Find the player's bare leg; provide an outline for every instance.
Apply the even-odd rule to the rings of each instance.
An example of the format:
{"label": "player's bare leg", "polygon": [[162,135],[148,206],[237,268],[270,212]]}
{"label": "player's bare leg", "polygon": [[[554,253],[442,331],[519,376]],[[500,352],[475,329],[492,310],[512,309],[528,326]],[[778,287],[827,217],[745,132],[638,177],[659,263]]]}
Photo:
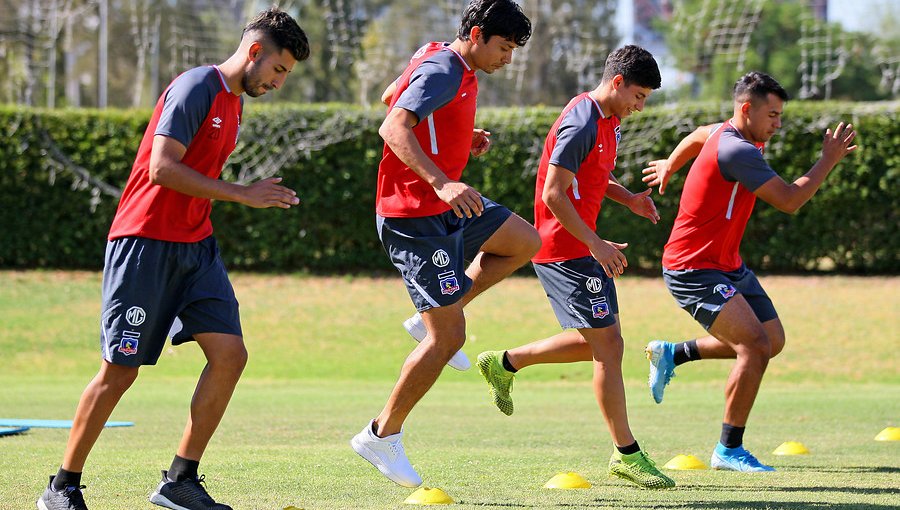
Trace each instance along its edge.
{"label": "player's bare leg", "polygon": [[741,295],[737,295],[725,304],[709,331],[721,342],[731,347],[735,353],[735,362],[726,384],[726,401],[724,422],[737,427],[745,426],[757,394],[772,351],[772,347],[765,328],[758,320],[746,300]]}
{"label": "player's bare leg", "polygon": [[247,362],[248,356],[243,340],[240,336],[223,334],[206,333],[193,335],[206,357],[208,362],[201,375],[192,398],[190,413],[178,450],[178,455],[186,459],[199,461],[222,418],[238,381]]}
{"label": "player's bare leg", "polygon": [[534,227],[516,214],[512,214],[490,238],[482,245],[481,250],[466,270],[466,274],[473,282],[472,286],[459,302],[463,307],[480,294],[503,279],[530,261],[540,248],[541,244],[540,238]]}
{"label": "player's bare leg", "polygon": [[507,359],[512,366],[517,370],[536,364],[561,363],[568,363],[593,360],[593,354],[590,346],[578,330],[567,330],[551,337],[536,341],[505,351]]}
{"label": "player's bare leg", "polygon": [[624,342],[620,333],[620,327],[618,323],[612,326],[604,328],[587,328],[577,330],[584,339],[591,349],[594,364],[593,377],[593,383],[594,393],[614,442],[618,446],[626,446],[634,443],[635,439],[630,429],[627,416],[626,401],[622,371],[622,360],[624,348]]}
{"label": "player's bare leg", "polygon": [[87,458],[110,415],[123,395],[137,378],[139,367],[131,367],[113,364],[103,360],[99,371],[83,391],[77,407],[62,464],[63,469],[73,472],[82,472]]}
{"label": "player's bare leg", "polygon": [[465,320],[461,304],[458,302],[452,305],[433,308],[421,313],[428,335],[409,355],[403,365],[400,376],[383,410],[375,420],[378,429],[375,434],[382,437],[400,432],[403,423],[414,406],[425,394],[438,378],[445,364],[462,346],[465,340]]}
{"label": "player's bare leg", "polygon": [[[707,336],[696,339],[697,346],[701,359],[734,359],[736,356],[735,350],[728,344],[719,340],[713,336]],[[776,318],[762,324],[766,332],[766,334],[771,344],[771,351],[770,358],[774,357],[782,351],[785,343],[785,333],[780,319]]]}

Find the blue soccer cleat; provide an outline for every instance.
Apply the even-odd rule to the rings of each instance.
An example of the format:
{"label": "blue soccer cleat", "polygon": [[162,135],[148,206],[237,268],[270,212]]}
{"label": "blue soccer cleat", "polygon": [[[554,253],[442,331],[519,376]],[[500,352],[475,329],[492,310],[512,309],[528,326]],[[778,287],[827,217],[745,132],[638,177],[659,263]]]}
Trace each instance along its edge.
{"label": "blue soccer cleat", "polygon": [[762,464],[758,459],[742,446],[734,448],[727,448],[719,442],[716,446],[712,455],[710,465],[712,469],[737,471],[742,472],[765,472],[776,471],[773,467]]}
{"label": "blue soccer cleat", "polygon": [[657,404],[661,403],[663,399],[665,387],[675,375],[674,371],[675,367],[674,358],[675,344],[659,340],[654,340],[649,343],[645,350],[647,358],[650,362],[648,386],[650,387],[652,396]]}

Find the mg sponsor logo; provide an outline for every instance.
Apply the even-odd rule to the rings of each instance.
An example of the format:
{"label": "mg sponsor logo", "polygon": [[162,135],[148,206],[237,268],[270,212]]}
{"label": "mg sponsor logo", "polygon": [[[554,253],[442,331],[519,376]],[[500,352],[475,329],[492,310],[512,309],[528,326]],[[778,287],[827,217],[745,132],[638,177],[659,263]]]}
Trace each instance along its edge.
{"label": "mg sponsor logo", "polygon": [[602,289],[602,279],[594,277],[589,277],[586,282],[586,289],[592,293],[599,293]]}
{"label": "mg sponsor logo", "polygon": [[433,264],[438,267],[446,267],[450,262],[450,258],[448,253],[441,249],[434,252],[432,259]]}
{"label": "mg sponsor logo", "polygon": [[146,313],[141,307],[133,306],[127,310],[125,316],[126,320],[130,325],[135,326],[139,326],[144,323],[146,317]]}

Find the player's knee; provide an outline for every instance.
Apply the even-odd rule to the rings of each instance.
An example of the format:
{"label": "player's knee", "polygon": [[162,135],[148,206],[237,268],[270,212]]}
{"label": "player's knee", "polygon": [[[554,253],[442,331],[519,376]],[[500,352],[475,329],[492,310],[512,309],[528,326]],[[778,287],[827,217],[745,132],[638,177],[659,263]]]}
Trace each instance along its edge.
{"label": "player's knee", "polygon": [[120,393],[124,393],[133,384],[137,377],[139,372],[139,367],[133,367],[121,365],[107,364],[101,372],[99,376],[99,381],[104,389]]}
{"label": "player's knee", "polygon": [[604,364],[621,365],[624,353],[624,341],[621,335],[605,337],[589,340],[584,340],[590,345],[593,357],[595,361]]}
{"label": "player's knee", "polygon": [[464,334],[449,335],[445,335],[437,337],[431,341],[428,347],[437,356],[443,359],[449,360],[454,354],[462,348],[465,342],[465,335]]}
{"label": "player's knee", "polygon": [[768,336],[765,332],[760,332],[753,336],[752,340],[749,345],[751,355],[756,358],[767,361],[770,359],[772,350],[772,344]]}
{"label": "player's knee", "polygon": [[216,355],[208,360],[213,367],[220,370],[226,370],[240,376],[247,363],[249,356],[243,341],[238,337],[234,340],[223,341],[221,345],[216,349]]}
{"label": "player's knee", "polygon": [[749,359],[756,360],[765,364],[772,355],[772,344],[767,334],[763,330],[748,332],[746,337],[734,348],[739,357],[745,357]]}
{"label": "player's knee", "polygon": [[785,343],[785,338],[782,334],[781,336],[769,336],[771,348],[770,358],[773,358],[779,354],[783,350]]}
{"label": "player's knee", "polygon": [[[780,353],[783,349],[785,344],[785,336],[783,328],[779,327],[773,327],[767,326],[766,330],[771,347],[770,357],[774,357]],[[776,324],[776,326],[780,326],[780,324]]]}
{"label": "player's knee", "polygon": [[536,229],[532,228],[526,230],[523,236],[523,243],[524,247],[523,250],[529,260],[541,249],[542,241]]}

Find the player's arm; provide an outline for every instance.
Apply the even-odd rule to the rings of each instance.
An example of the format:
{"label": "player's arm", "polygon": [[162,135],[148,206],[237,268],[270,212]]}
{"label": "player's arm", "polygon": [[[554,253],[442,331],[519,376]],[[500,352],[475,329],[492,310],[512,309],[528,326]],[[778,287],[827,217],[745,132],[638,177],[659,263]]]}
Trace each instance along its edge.
{"label": "player's arm", "polygon": [[855,150],[857,146],[851,145],[857,134],[852,128],[852,124],[845,125],[842,121],[833,131],[829,127],[825,134],[821,156],[808,172],[790,184],[786,183],[780,176],[774,176],[754,191],[757,196],[781,211],[792,214],[799,210],[817,191],[828,175],[845,156]]}
{"label": "player's arm", "polygon": [[663,194],[670,177],[692,159],[697,157],[716,124],[712,124],[699,127],[680,141],[667,159],[650,161],[647,167],[642,170],[644,176],[642,180],[650,187],[659,185],[659,194]]}
{"label": "player's arm", "polygon": [[571,187],[575,177],[575,173],[561,166],[551,163],[548,168],[547,175],[541,195],[541,198],[562,226],[578,240],[587,245],[592,255],[601,265],[608,277],[616,277],[622,274],[627,266],[627,260],[625,256],[620,250],[627,247],[627,243],[616,243],[604,240],[599,237],[591,226],[587,225],[578,213],[567,194],[567,190]]}
{"label": "player's arm", "polygon": [[181,162],[187,149],[182,143],[175,139],[164,135],[155,135],[153,141],[149,169],[149,179],[151,183],[166,187],[190,196],[236,202],[253,207],[262,208],[275,207],[288,208],[299,203],[296,192],[277,184],[282,178],[268,178],[246,186],[207,177]]}
{"label": "player's arm", "polygon": [[429,159],[421,147],[412,129],[420,121],[413,112],[400,107],[394,107],[388,114],[379,129],[379,134],[399,159],[422,179],[433,187],[439,198],[450,206],[458,217],[470,217],[474,214],[480,216],[484,207],[480,193],[464,183],[452,180]]}
{"label": "player's arm", "polygon": [[653,201],[650,195],[652,188],[648,188],[643,192],[635,194],[630,192],[627,188],[620,184],[614,175],[610,174],[609,181],[605,196],[610,199],[628,207],[635,214],[647,218],[655,225],[660,217]]}

